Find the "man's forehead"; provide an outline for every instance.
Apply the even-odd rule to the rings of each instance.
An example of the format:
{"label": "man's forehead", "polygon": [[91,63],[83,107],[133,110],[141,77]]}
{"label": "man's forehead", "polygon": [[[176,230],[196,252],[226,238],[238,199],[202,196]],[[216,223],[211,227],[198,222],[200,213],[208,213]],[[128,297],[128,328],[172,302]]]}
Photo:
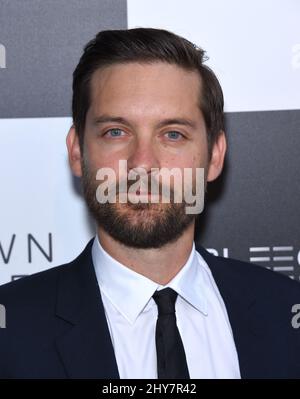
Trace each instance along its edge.
{"label": "man's forehead", "polygon": [[[149,63],[136,63],[116,64],[99,69],[94,72],[91,81],[91,106],[94,108],[105,107],[107,112],[111,106],[122,106],[125,102],[129,101],[131,106],[140,110],[144,107],[150,107],[161,106],[169,109],[173,107],[177,113],[177,109],[196,107],[198,108],[201,85],[200,77],[197,71],[188,71],[176,65],[160,62],[148,64]],[[96,109],[94,113],[99,111]]]}
{"label": "man's forehead", "polygon": [[170,87],[170,89],[186,85],[201,87],[201,78],[199,73],[195,70],[189,70],[177,65],[159,61],[151,63],[136,62],[117,63],[99,68],[93,73],[91,80],[91,86],[94,90],[99,87],[103,88],[107,85],[112,86],[115,84],[125,88],[127,84],[132,86],[137,85],[147,84],[147,82],[155,83],[155,81],[165,82],[176,82],[176,86]]}

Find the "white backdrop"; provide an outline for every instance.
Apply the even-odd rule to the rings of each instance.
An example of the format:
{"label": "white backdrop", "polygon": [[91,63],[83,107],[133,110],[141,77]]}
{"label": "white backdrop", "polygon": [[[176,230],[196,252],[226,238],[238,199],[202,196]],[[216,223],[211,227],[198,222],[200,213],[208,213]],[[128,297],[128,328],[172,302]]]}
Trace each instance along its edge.
{"label": "white backdrop", "polygon": [[[77,255],[86,241],[93,235],[87,217],[83,201],[74,188],[73,180],[68,167],[65,137],[71,124],[71,118],[29,118],[19,119],[1,120],[0,125],[1,132],[2,150],[0,161],[1,187],[1,206],[0,210],[1,228],[1,245],[4,256],[9,262],[5,263],[2,256],[0,282],[10,281],[12,275],[30,274],[71,259]],[[30,237],[32,235],[48,256],[48,259]],[[52,261],[48,260],[50,254],[49,233],[52,244]],[[32,249],[31,262],[29,262],[29,248],[30,244]]]}
{"label": "white backdrop", "polygon": [[299,109],[300,105],[300,2],[296,0],[255,0],[251,1],[231,0],[187,0],[183,1],[159,0],[146,1],[134,0],[128,0],[128,28],[141,26],[168,29],[187,38],[205,49],[210,59],[207,64],[211,66],[220,80],[224,92],[227,112]]}

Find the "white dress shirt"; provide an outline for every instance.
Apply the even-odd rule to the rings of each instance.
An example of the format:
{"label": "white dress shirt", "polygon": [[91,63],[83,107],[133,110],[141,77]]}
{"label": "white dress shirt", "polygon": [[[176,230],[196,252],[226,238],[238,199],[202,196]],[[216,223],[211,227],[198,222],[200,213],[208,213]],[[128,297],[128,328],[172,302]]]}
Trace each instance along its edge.
{"label": "white dress shirt", "polygon": [[156,323],[158,315],[157,306],[152,296],[156,290],[170,287],[179,293],[175,304],[177,324],[185,350],[190,378],[241,378],[237,353],[230,324],[224,303],[208,266],[201,255],[196,251],[194,242],[192,250],[186,263],[173,279],[167,284],[163,286],[132,270],[111,257],[104,249],[96,236],[92,248],[92,257],[116,358],[120,378],[157,379],[157,360],[155,338]]}

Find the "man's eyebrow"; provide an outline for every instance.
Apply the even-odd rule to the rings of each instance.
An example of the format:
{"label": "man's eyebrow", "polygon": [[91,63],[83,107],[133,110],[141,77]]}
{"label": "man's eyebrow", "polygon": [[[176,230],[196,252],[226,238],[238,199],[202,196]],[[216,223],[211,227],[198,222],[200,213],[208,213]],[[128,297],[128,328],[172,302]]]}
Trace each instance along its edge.
{"label": "man's eyebrow", "polygon": [[[196,127],[196,122],[193,121],[187,118],[168,118],[159,122],[156,126],[156,128],[160,128],[165,126],[174,124],[179,125],[188,126],[195,129]],[[131,125],[129,121],[125,118],[116,116],[104,115],[103,115],[96,117],[92,122],[96,125],[114,122],[130,126]]]}
{"label": "man's eyebrow", "polygon": [[193,121],[187,118],[168,118],[170,119],[166,119],[158,123],[157,126],[158,128],[174,124],[179,125],[188,126],[192,128],[196,128],[196,123]]}
{"label": "man's eyebrow", "polygon": [[96,117],[93,121],[93,124],[97,125],[100,124],[111,122],[121,123],[124,124],[129,125],[129,123],[125,118],[121,117],[117,117],[106,115]]}

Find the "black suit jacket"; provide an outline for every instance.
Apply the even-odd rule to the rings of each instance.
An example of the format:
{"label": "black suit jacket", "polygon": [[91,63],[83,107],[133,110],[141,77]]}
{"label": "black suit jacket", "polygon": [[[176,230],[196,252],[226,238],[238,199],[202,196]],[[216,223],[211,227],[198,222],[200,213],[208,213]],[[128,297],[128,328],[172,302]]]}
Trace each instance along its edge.
{"label": "black suit jacket", "polygon": [[[92,239],[81,254],[72,262],[24,278],[0,287],[0,303],[6,306],[6,329],[0,329],[0,378],[80,378],[115,379],[120,378],[99,289],[91,257]],[[213,256],[202,247],[196,248],[208,263],[226,306],[231,325],[238,354],[241,374],[242,378],[300,378],[300,330],[293,328],[291,322],[293,315],[291,308],[296,303],[300,303],[300,284],[284,276],[255,265],[236,260]]]}

